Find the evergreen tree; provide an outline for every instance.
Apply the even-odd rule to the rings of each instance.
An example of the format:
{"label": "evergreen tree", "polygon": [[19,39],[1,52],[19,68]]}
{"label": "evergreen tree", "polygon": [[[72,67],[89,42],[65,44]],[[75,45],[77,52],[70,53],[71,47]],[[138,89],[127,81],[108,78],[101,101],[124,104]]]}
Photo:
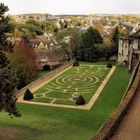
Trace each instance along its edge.
{"label": "evergreen tree", "polygon": [[84,34],[83,32],[82,38],[83,44],[82,44],[84,48],[88,48],[92,47],[96,44],[102,44],[103,43],[103,39],[101,35],[97,29],[93,29],[91,26]]}
{"label": "evergreen tree", "polygon": [[98,30],[94,29],[91,26],[87,31],[82,34],[82,45],[81,43],[78,49],[78,58],[79,60],[92,61],[96,61],[99,56],[98,47],[101,44],[103,44],[103,39],[101,35]]}
{"label": "evergreen tree", "polygon": [[11,32],[13,28],[13,27],[9,22],[10,18],[9,17],[5,17],[4,15],[6,11],[7,12],[9,10],[8,7],[1,3],[0,4],[0,49],[2,49],[6,51],[11,51],[12,49],[12,47],[11,42],[7,41],[7,37],[6,33]]}
{"label": "evergreen tree", "polygon": [[119,35],[120,34],[118,26],[116,26],[113,33],[112,37],[112,41],[116,44],[117,44],[117,38]]}
{"label": "evergreen tree", "polygon": [[118,54],[118,38],[120,33],[119,30],[118,26],[116,26],[114,30],[112,36],[112,40],[111,38],[113,46],[112,47],[113,54]]}
{"label": "evergreen tree", "polygon": [[0,4],[0,110],[4,110],[8,112],[10,115],[19,116],[20,116],[20,113],[17,111],[16,106],[16,100],[15,87],[17,83],[17,79],[14,73],[15,72],[12,72],[9,66],[8,60],[7,59],[5,55],[5,51],[10,51],[12,50],[12,46],[10,42],[7,41],[7,37],[6,33],[10,32],[12,29],[9,23],[9,18],[4,16],[5,12],[9,11],[8,10],[8,7],[1,3]]}
{"label": "evergreen tree", "polygon": [[0,69],[7,67],[9,62],[8,61],[5,55],[2,50],[1,48],[0,53]]}

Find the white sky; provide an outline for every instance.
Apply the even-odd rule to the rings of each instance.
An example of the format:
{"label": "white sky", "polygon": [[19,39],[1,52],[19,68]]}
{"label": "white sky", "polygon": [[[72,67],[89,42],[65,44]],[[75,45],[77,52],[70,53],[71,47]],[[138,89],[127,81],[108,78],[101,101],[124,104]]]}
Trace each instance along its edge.
{"label": "white sky", "polygon": [[140,14],[140,0],[0,0],[0,4],[1,2],[4,3],[6,5],[8,5],[9,9],[10,9],[8,13],[13,14],[32,13],[40,13],[59,14],[92,14],[96,13],[115,14]]}

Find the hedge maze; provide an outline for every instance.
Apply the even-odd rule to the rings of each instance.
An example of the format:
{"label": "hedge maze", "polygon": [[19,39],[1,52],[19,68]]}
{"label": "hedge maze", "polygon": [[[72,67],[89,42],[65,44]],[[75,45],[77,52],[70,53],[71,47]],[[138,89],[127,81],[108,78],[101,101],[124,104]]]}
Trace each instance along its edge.
{"label": "hedge maze", "polygon": [[106,68],[106,66],[104,65],[91,65],[85,64],[87,65],[81,65],[78,67],[72,67],[54,79],[47,84],[36,91],[34,93],[34,99],[31,101],[40,102],[54,104],[74,105],[75,105],[75,102],[72,97],[73,95],[78,93],[78,94],[82,95],[86,102],[87,104],[91,98],[94,94],[102,82],[104,80],[110,69]]}

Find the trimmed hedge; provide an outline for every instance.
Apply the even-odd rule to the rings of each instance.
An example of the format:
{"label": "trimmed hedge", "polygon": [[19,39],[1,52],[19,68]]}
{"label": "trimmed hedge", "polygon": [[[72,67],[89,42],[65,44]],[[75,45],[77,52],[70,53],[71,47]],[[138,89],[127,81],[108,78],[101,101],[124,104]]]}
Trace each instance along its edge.
{"label": "trimmed hedge", "polygon": [[80,66],[80,65],[79,61],[75,60],[75,63],[74,61],[73,66]]}
{"label": "trimmed hedge", "polygon": [[79,105],[84,105],[86,103],[82,95],[78,95],[80,96],[76,99],[76,104]]}
{"label": "trimmed hedge", "polygon": [[27,90],[25,91],[23,99],[26,100],[30,100],[34,98],[34,97],[30,90],[27,88]]}
{"label": "trimmed hedge", "polygon": [[43,68],[44,71],[46,71],[50,70],[50,66],[48,65],[44,65]]}
{"label": "trimmed hedge", "polygon": [[112,64],[110,63],[108,63],[107,66],[107,68],[112,68]]}

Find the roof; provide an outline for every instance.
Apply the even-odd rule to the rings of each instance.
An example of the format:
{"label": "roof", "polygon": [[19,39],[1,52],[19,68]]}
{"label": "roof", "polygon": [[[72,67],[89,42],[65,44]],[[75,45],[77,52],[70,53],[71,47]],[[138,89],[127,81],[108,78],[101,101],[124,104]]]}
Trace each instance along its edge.
{"label": "roof", "polygon": [[52,60],[59,60],[63,58],[62,54],[61,56],[54,52],[53,50],[48,49],[46,50],[35,50],[35,52],[37,55],[38,59],[42,59],[41,60],[43,59]]}
{"label": "roof", "polygon": [[134,38],[140,38],[140,27],[136,32],[130,35],[129,37]]}
{"label": "roof", "polygon": [[138,27],[137,27],[135,32],[131,32],[133,33],[128,37],[135,38],[140,38],[140,24],[138,24]]}

